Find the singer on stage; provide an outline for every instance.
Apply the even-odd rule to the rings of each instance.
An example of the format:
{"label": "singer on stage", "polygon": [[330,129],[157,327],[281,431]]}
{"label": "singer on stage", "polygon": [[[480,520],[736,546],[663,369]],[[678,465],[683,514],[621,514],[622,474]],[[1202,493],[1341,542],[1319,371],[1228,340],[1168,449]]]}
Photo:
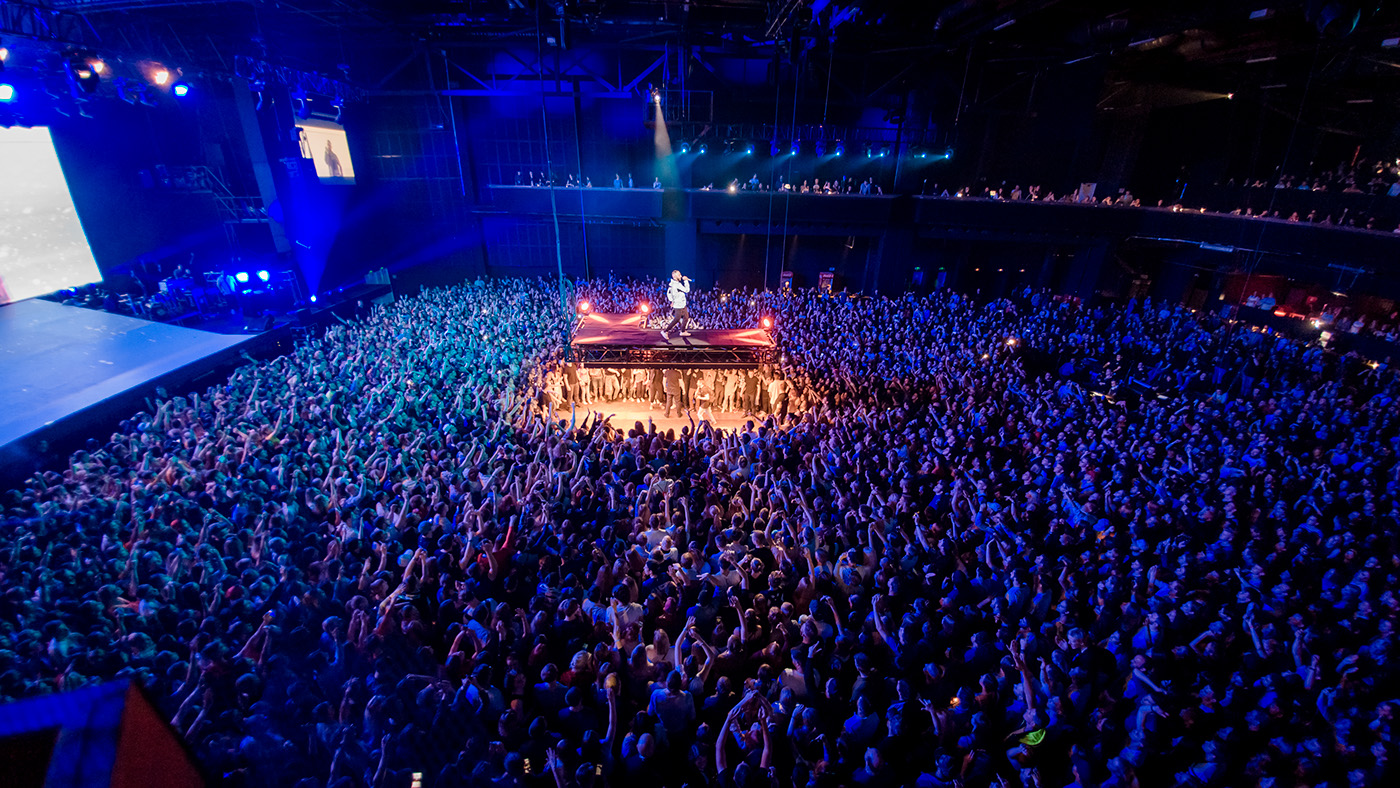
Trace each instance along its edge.
{"label": "singer on stage", "polygon": [[661,334],[664,339],[669,340],[670,336],[667,330],[673,327],[679,328],[678,336],[691,336],[688,328],[692,327],[688,314],[686,294],[690,291],[690,278],[683,276],[679,270],[673,270],[668,286],[666,297],[673,309],[673,317],[670,323],[661,329]]}

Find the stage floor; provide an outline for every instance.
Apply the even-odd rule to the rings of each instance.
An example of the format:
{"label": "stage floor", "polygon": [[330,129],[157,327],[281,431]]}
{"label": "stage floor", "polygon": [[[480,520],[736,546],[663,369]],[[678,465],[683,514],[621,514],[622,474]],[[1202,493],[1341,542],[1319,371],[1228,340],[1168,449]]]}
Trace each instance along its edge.
{"label": "stage floor", "polygon": [[[663,406],[651,406],[647,403],[627,401],[596,401],[590,405],[579,405],[575,415],[579,424],[593,412],[601,412],[605,418],[611,416],[610,425],[625,432],[634,428],[638,421],[646,429],[649,417],[660,431],[674,430],[678,435],[682,427],[691,427],[691,420],[684,415],[677,415],[667,418]],[[758,424],[762,422],[762,417],[748,416],[741,412],[716,412],[711,426],[728,431],[742,429],[749,420]],[[571,416],[567,411],[562,414],[556,414],[556,419],[567,419]]]}
{"label": "stage floor", "polygon": [[0,442],[0,450],[45,427],[182,368],[251,340],[254,336],[222,335],[36,299],[0,306]]}
{"label": "stage floor", "polygon": [[[767,332],[761,329],[694,329],[691,336],[680,336],[672,331],[670,340],[661,337],[659,328],[642,328],[640,314],[588,314],[574,333],[573,345],[612,345],[638,347],[771,347],[773,343]],[[670,321],[669,315],[657,318],[658,325]]]}

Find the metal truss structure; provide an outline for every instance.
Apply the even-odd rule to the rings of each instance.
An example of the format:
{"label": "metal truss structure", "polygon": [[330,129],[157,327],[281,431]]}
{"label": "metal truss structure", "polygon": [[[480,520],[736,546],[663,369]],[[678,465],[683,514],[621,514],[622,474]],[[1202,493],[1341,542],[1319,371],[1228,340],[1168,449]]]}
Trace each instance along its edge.
{"label": "metal truss structure", "polygon": [[365,91],[347,82],[320,74],[273,64],[259,58],[240,55],[234,58],[234,75],[247,80],[253,84],[278,84],[286,87],[295,94],[314,94],[329,97],[336,106],[350,102],[363,100],[367,95]]}
{"label": "metal truss structure", "polygon": [[13,0],[0,0],[0,34],[29,39],[61,47],[94,47],[100,43],[100,37],[84,15],[80,13],[47,7],[33,2],[17,2]]}
{"label": "metal truss structure", "polygon": [[736,368],[755,368],[776,362],[778,355],[776,346],[741,345],[735,346],[662,346],[610,345],[583,343],[574,343],[570,345],[571,359],[575,362],[593,366],[625,368],[731,369]]}

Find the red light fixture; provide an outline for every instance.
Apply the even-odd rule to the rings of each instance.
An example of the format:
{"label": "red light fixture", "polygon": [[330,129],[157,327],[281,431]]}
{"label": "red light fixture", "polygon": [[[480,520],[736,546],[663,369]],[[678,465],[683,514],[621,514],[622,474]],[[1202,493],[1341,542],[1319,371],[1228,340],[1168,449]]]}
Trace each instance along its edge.
{"label": "red light fixture", "polygon": [[589,301],[584,300],[579,302],[577,308],[580,314],[586,314],[591,310],[591,305]]}
{"label": "red light fixture", "polygon": [[761,324],[763,329],[768,330],[773,327],[773,319],[768,316],[764,316],[761,320]]}
{"label": "red light fixture", "polygon": [[650,305],[644,302],[639,305],[638,309],[641,314],[645,315],[650,313],[651,309]]}

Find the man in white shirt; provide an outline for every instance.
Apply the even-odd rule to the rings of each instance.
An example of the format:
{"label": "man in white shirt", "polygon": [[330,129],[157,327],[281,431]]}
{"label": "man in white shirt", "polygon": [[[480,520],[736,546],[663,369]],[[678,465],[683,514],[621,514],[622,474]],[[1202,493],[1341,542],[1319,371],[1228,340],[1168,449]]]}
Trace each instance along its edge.
{"label": "man in white shirt", "polygon": [[[691,326],[688,314],[686,295],[690,290],[690,277],[684,277],[679,270],[673,270],[666,294],[667,299],[673,309],[673,317],[671,324],[679,328],[678,336],[691,336],[687,329]],[[669,340],[668,327],[661,330],[661,334],[664,339]]]}

